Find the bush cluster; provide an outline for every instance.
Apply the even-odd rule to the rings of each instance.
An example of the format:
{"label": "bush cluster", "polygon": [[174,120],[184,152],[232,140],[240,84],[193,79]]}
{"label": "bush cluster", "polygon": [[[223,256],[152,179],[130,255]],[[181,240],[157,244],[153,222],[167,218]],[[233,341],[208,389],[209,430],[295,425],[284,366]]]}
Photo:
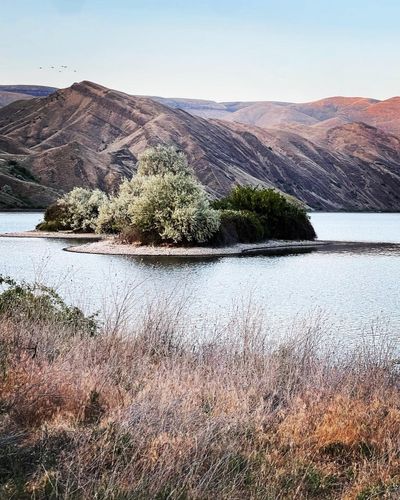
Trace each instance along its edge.
{"label": "bush cluster", "polygon": [[158,243],[167,242],[184,244],[193,243],[206,243],[219,228],[219,213],[210,207],[207,195],[204,189],[194,177],[186,172],[178,173],[167,173],[155,175],[142,175],[139,170],[138,175],[131,180],[123,183],[118,194],[100,209],[97,228],[99,232],[110,232],[136,234],[138,239],[142,243]]}
{"label": "bush cluster", "polygon": [[231,317],[208,317],[200,324],[194,323],[190,310],[185,310],[186,297],[171,296],[168,302],[161,300],[145,305],[140,313],[134,316],[118,307],[104,318],[103,326],[96,336],[65,335],[65,322],[43,323],[42,307],[35,307],[36,313],[20,318],[20,303],[8,301],[6,318],[0,315],[0,499],[12,499],[197,499],[398,499],[400,491],[400,378],[396,347],[383,328],[370,343],[357,342],[345,347],[339,341],[330,346],[319,319],[294,324],[290,332],[275,330],[256,304],[245,303]]}
{"label": "bush cluster", "polygon": [[221,224],[219,230],[215,235],[212,242],[217,245],[227,245],[234,244],[238,242],[247,243],[252,243],[262,241],[264,238],[264,228],[259,218],[255,213],[245,210],[237,210],[221,209],[219,211]]}
{"label": "bush cluster", "polygon": [[78,187],[66,194],[55,203],[49,206],[46,211],[44,217],[44,221],[37,226],[37,229],[44,231],[50,231],[71,230],[77,232],[94,232],[96,228],[100,207],[108,201],[107,195],[98,189],[92,190]]}
{"label": "bush cluster", "polygon": [[[252,240],[247,233],[243,236],[246,238],[238,241],[258,241],[268,238],[294,240],[313,240],[316,235],[305,209],[273,189],[264,189],[248,186],[237,186],[224,198],[212,202],[215,209],[234,211],[241,213],[253,214],[253,221],[250,229]],[[234,225],[239,237],[242,233],[243,217],[238,215],[235,223],[230,215],[226,220],[225,231],[230,232],[228,227]]]}
{"label": "bush cluster", "polygon": [[204,244],[225,245],[240,242],[257,242],[268,238],[283,239],[314,239],[316,235],[305,210],[299,205],[274,190],[242,186],[235,187],[228,196],[211,204],[204,188],[196,179],[184,153],[170,146],[159,145],[144,152],[137,165],[137,174],[130,180],[123,181],[117,193],[110,197],[98,190],[75,188],[47,209],[43,223],[38,225],[38,229],[51,231],[66,230],[118,234],[122,242],[145,244]]}
{"label": "bush cluster", "polygon": [[7,161],[6,167],[9,173],[14,177],[18,179],[30,182],[37,182],[36,178],[29,168],[28,168],[17,161],[12,159]]}
{"label": "bush cluster", "polygon": [[109,197],[97,189],[92,191],[77,187],[46,210],[44,223],[39,224],[38,230],[55,230],[96,231],[100,233],[115,233],[129,236],[128,240],[144,243],[200,244],[209,241],[219,228],[219,212],[211,208],[207,194],[203,186],[196,180],[184,154],[172,147],[159,145],[146,151],[139,159],[136,176],[130,180],[125,180],[116,195]]}

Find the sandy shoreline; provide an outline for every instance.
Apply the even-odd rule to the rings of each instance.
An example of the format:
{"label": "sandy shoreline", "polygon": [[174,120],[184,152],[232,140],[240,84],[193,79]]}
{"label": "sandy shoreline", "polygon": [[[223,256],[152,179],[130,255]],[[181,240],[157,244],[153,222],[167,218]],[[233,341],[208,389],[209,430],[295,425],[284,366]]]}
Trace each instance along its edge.
{"label": "sandy shoreline", "polygon": [[92,240],[89,242],[85,243],[63,249],[69,252],[114,255],[151,256],[176,256],[199,257],[254,254],[272,250],[307,248],[315,248],[322,245],[326,245],[326,242],[316,241],[304,241],[270,240],[265,242],[259,243],[238,244],[225,247],[195,247],[139,246],[118,243],[113,236],[100,235],[89,233],[55,232],[45,232],[33,230],[29,231],[0,233],[0,237],[11,238],[39,238],[85,240]]}
{"label": "sandy shoreline", "polygon": [[116,243],[114,239],[102,239],[101,241],[93,242],[67,248],[65,250],[70,252],[115,255],[148,256],[202,257],[234,256],[258,253],[275,250],[306,248],[314,248],[327,244],[323,242],[271,240],[263,243],[243,244],[238,244],[226,247],[174,247],[142,246],[128,245]]}
{"label": "sandy shoreline", "polygon": [[53,232],[41,232],[34,230],[31,231],[0,233],[0,238],[44,238],[69,240],[82,240],[82,243],[64,248],[64,250],[69,252],[108,255],[120,255],[144,257],[148,256],[159,257],[212,257],[252,255],[272,253],[288,250],[317,249],[321,248],[334,250],[353,247],[360,248],[390,246],[400,247],[400,244],[388,243],[339,241],[323,241],[319,240],[313,241],[271,240],[259,243],[241,243],[224,247],[179,247],[157,246],[137,246],[118,243],[114,237],[105,235],[98,235],[91,233]]}
{"label": "sandy shoreline", "polygon": [[260,243],[238,244],[227,247],[172,247],[140,246],[120,244],[109,238],[99,241],[73,246],[63,249],[70,252],[109,255],[118,255],[144,257],[196,257],[201,258],[231,256],[238,256],[272,254],[283,251],[296,251],[318,249],[335,250],[355,248],[370,248],[393,247],[400,248],[400,244],[382,243],[334,241],[303,241],[271,240]]}

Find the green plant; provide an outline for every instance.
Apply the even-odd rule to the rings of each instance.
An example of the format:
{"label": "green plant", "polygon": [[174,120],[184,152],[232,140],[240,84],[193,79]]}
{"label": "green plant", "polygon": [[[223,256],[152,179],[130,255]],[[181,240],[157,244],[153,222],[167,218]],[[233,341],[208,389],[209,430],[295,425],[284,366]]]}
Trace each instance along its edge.
{"label": "green plant", "polygon": [[305,210],[278,192],[272,189],[262,189],[257,187],[245,186],[236,186],[224,199],[213,201],[213,207],[219,209],[252,212],[258,216],[263,226],[265,237],[281,239],[301,239],[310,240],[314,239],[316,235]]}
{"label": "green plant", "polygon": [[132,179],[123,181],[120,186],[117,195],[109,198],[107,202],[100,207],[96,227],[96,232],[101,233],[112,233],[110,234],[121,233],[127,231],[129,234],[132,223],[130,216],[129,211],[132,200],[139,196],[142,191],[144,177],[140,176],[136,176]]}
{"label": "green plant", "polygon": [[178,150],[172,146],[168,146],[160,144],[152,148],[147,149],[141,156],[138,163],[137,174],[143,176],[173,174],[177,175],[181,174],[192,175],[193,173],[192,169],[189,167],[186,155],[182,151]]}
{"label": "green plant", "polygon": [[92,232],[95,230],[101,206],[108,201],[107,195],[98,189],[92,190],[81,188],[75,188],[58,200],[45,211],[44,222],[38,225],[36,229],[52,231],[63,230],[83,231]]}
{"label": "green plant", "polygon": [[67,209],[66,205],[59,200],[48,207],[47,208],[44,214],[44,220],[36,226],[36,229],[43,231],[60,231],[69,229],[66,223],[67,217]]}
{"label": "green plant", "polygon": [[158,236],[159,240],[176,243],[203,243],[209,240],[219,227],[219,216],[218,212],[210,208],[206,193],[201,185],[191,176],[179,174],[167,174],[161,175],[148,176],[143,183],[141,194],[132,200],[128,212],[133,225],[146,234]]}
{"label": "green plant", "polygon": [[14,194],[13,193],[12,187],[7,184],[3,186],[2,186],[0,191],[5,194],[10,195]]}
{"label": "green plant", "polygon": [[87,316],[77,307],[67,305],[59,295],[51,288],[37,284],[18,283],[11,279],[0,275],[0,286],[6,287],[0,294],[0,317],[10,317],[15,321],[19,321],[34,320],[39,322],[54,323],[65,327],[74,334],[87,335],[91,336],[95,335],[98,327],[95,315]]}
{"label": "green plant", "polygon": [[263,240],[265,234],[263,225],[259,217],[253,212],[242,210],[220,210],[220,219],[221,223],[218,231],[213,238],[212,242],[217,245],[227,245],[239,242],[248,243],[257,242]]}
{"label": "green plant", "polygon": [[20,164],[18,161],[14,160],[8,160],[8,165],[10,174],[19,179],[32,182],[37,182],[36,178],[30,170],[26,167]]}
{"label": "green plant", "polygon": [[123,233],[122,239],[133,241],[134,234],[138,236],[137,242],[144,243],[148,242],[157,243],[166,242],[186,244],[191,243],[203,243],[209,241],[219,228],[219,213],[211,208],[207,195],[203,187],[193,176],[184,154],[176,151],[170,147],[161,145],[147,151],[140,157],[138,165],[138,173],[133,179],[122,184],[119,193],[100,208],[97,224],[97,232]]}

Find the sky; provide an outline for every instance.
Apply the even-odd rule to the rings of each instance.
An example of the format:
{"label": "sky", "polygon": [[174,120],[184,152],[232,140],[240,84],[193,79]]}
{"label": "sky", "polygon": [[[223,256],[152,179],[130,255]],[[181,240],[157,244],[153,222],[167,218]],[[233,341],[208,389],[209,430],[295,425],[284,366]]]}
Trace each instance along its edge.
{"label": "sky", "polygon": [[88,80],[132,94],[200,98],[220,101],[265,100],[303,102],[336,95],[360,96],[384,99],[400,94],[400,1],[394,0],[177,0],[0,0],[0,84],[35,84],[66,87],[77,81]]}

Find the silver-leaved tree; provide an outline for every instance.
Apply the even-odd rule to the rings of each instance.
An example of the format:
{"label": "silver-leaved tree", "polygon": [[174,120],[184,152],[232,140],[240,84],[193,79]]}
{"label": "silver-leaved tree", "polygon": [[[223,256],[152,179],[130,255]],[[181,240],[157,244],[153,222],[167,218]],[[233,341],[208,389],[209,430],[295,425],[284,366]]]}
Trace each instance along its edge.
{"label": "silver-leaved tree", "polygon": [[197,243],[203,243],[209,240],[219,230],[220,218],[218,211],[211,208],[206,191],[194,176],[193,172],[189,166],[185,155],[171,146],[160,145],[146,151],[139,159],[137,173],[132,179],[123,182],[116,196],[111,197],[108,202],[100,206],[97,228],[97,232],[105,232],[124,233],[133,241],[150,242]]}

